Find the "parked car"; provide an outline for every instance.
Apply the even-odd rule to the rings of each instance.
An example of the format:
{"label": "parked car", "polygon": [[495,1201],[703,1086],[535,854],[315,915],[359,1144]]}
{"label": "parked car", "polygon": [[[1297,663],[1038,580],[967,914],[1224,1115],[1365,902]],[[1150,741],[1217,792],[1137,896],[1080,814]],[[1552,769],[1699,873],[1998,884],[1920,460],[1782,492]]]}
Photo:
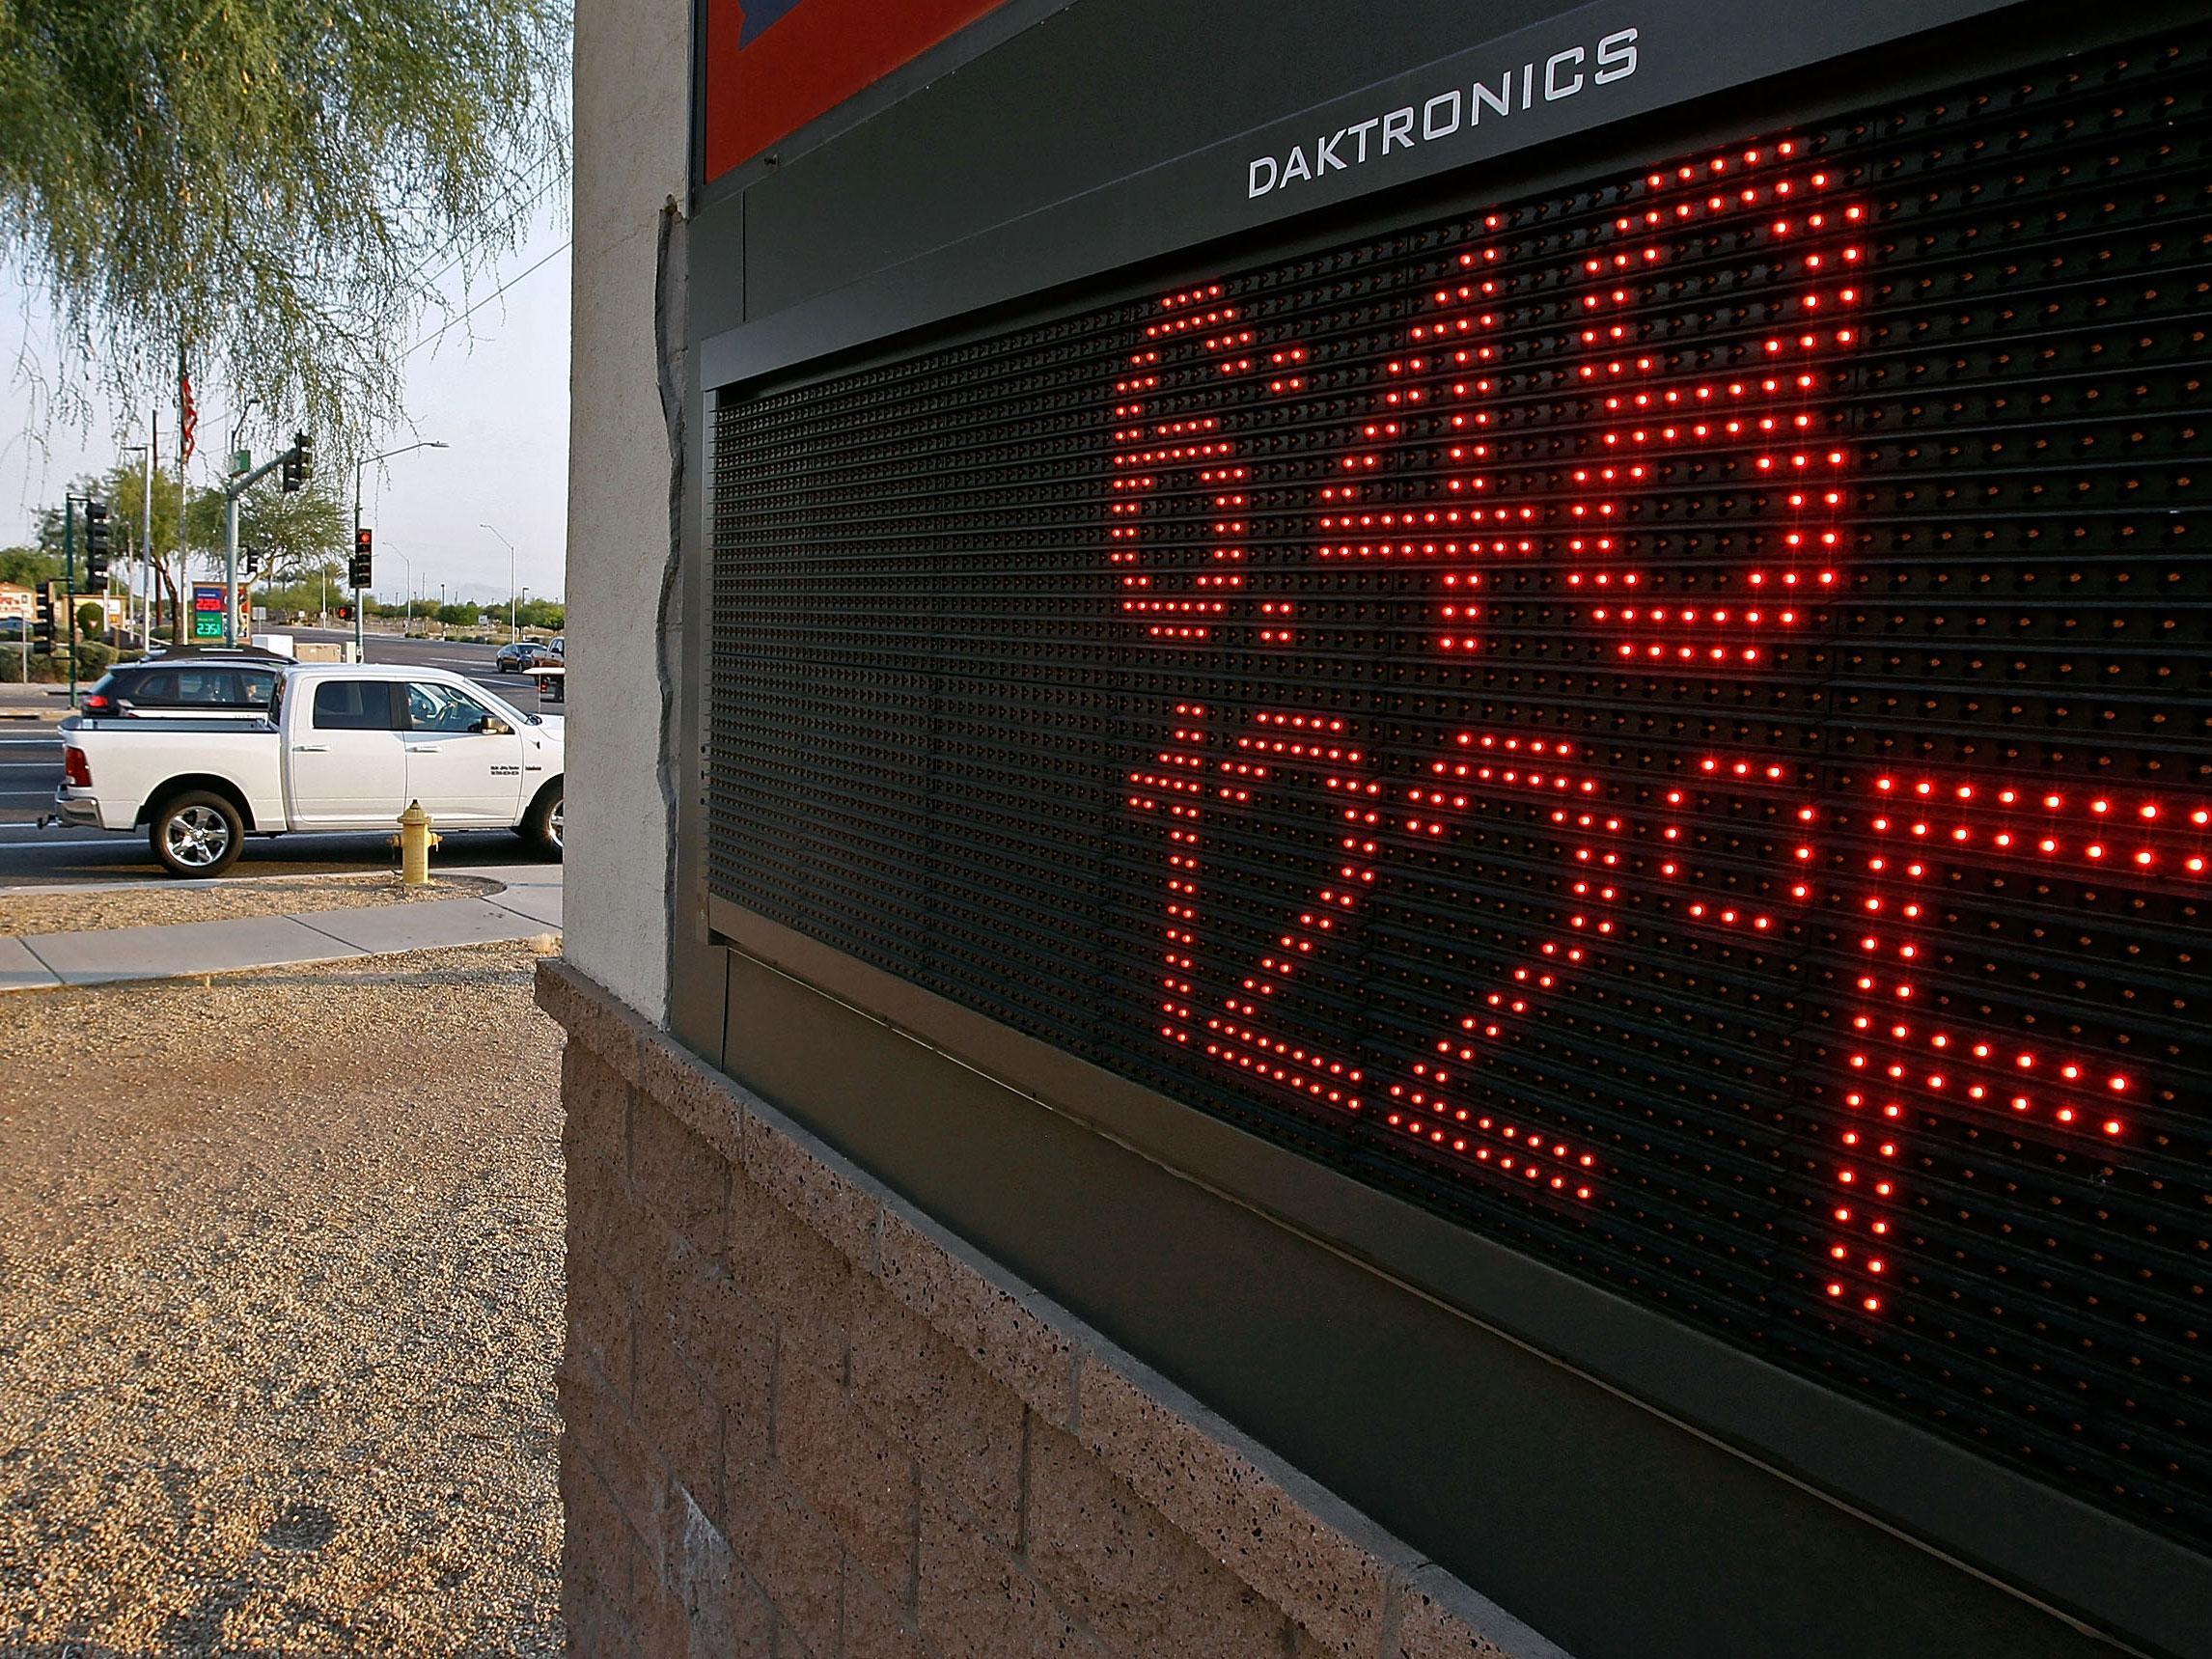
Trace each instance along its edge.
{"label": "parked car", "polygon": [[65,781],[55,799],[61,822],[120,832],[146,831],[154,856],[175,875],[202,877],[219,874],[235,861],[248,835],[389,829],[411,800],[419,800],[440,829],[511,828],[550,858],[562,847],[565,733],[561,718],[523,713],[457,675],[430,669],[346,664],[281,669],[265,717],[255,721],[187,720],[158,723],[82,715],[64,721]]}
{"label": "parked car", "polygon": [[249,647],[225,650],[183,648],[112,669],[84,692],[81,703],[84,713],[98,718],[182,720],[223,719],[255,720],[264,716],[280,672],[291,659]]}
{"label": "parked car", "polygon": [[516,641],[502,648],[495,655],[495,671],[504,674],[520,674],[542,665],[559,665],[562,660],[559,640],[549,642],[532,641]]}

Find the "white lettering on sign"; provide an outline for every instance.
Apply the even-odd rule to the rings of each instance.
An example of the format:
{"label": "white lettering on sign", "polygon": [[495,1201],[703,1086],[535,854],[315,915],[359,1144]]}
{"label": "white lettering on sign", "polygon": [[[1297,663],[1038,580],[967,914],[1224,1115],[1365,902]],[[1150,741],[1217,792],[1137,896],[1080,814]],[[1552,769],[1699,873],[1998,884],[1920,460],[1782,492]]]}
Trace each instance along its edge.
{"label": "white lettering on sign", "polygon": [[[1284,152],[1253,157],[1247,167],[1247,198],[1256,198],[1337,171],[1343,171],[1479,126],[1487,114],[1493,122],[1542,103],[1556,103],[1634,75],[1639,68],[1638,29],[1624,28],[1600,38],[1592,50],[1577,43],[1536,60],[1498,69],[1495,81],[1476,80],[1468,86],[1449,88],[1416,105],[1397,108],[1313,137],[1311,152],[1304,142]],[[1369,142],[1379,126],[1378,143]]]}

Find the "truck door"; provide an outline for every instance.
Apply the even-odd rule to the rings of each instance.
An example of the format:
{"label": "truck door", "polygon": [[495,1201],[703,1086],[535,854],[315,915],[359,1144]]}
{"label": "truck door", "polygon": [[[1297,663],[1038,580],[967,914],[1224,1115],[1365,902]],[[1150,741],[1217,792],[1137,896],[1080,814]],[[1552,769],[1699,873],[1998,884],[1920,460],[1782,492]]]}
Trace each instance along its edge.
{"label": "truck door", "polygon": [[388,827],[404,808],[407,800],[406,756],[401,729],[400,682],[386,679],[324,679],[315,683],[312,705],[284,731],[287,792],[293,828]]}
{"label": "truck door", "polygon": [[521,814],[523,740],[505,717],[464,690],[441,681],[407,681],[404,702],[408,797],[421,803],[440,825],[513,825]]}

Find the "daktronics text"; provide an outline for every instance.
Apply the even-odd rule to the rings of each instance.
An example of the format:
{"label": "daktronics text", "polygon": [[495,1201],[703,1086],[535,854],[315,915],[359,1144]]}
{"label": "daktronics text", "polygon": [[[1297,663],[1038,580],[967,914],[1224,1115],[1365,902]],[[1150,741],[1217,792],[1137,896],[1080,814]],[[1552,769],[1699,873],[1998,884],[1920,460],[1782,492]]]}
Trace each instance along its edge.
{"label": "daktronics text", "polygon": [[1292,146],[1286,154],[1253,157],[1246,169],[1247,196],[1254,197],[1387,158],[1395,152],[1440,141],[1543,104],[1561,101],[1635,74],[1639,65],[1638,29],[1628,28],[1605,36],[1591,48],[1572,44],[1544,58],[1500,69],[1495,77],[1445,90],[1417,103],[1383,111]]}

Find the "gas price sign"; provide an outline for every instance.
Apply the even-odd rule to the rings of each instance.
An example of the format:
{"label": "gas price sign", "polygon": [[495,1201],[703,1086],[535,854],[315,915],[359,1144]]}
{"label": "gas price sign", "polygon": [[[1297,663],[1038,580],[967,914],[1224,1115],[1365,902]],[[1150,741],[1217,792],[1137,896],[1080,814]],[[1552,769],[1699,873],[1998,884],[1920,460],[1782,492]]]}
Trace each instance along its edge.
{"label": "gas price sign", "polygon": [[228,596],[228,588],[219,584],[193,584],[192,637],[197,640],[221,640],[224,636],[224,626]]}
{"label": "gas price sign", "polygon": [[2212,542],[2206,515],[2207,51],[2189,35],[1662,159],[1545,197],[1487,205],[828,377],[733,390],[717,410],[709,875],[716,895],[1202,1109],[1222,1115],[2176,1537],[2212,1542],[2203,1369],[2212,1241]]}

